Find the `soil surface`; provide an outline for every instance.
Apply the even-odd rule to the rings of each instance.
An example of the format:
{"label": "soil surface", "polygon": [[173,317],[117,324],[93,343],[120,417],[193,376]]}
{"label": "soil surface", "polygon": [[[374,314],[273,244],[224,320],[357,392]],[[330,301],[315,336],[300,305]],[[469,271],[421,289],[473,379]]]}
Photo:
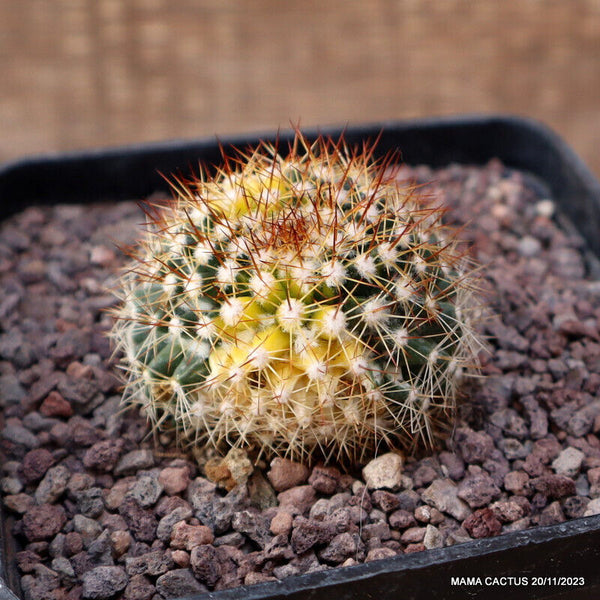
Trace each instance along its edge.
{"label": "soil surface", "polygon": [[107,289],[125,258],[113,245],[133,242],[143,215],[135,202],[115,205],[30,207],[0,226],[0,330],[1,486],[5,515],[18,545],[16,559],[26,600],[99,599],[159,600],[265,581],[435,548],[600,513],[600,328],[600,284],[589,276],[581,238],[558,226],[555,206],[538,183],[493,161],[484,168],[453,166],[443,170],[402,167],[400,177],[431,183],[428,189],[450,208],[449,219],[465,225],[464,235],[481,265],[491,316],[481,327],[489,338],[490,353],[483,358],[483,379],[470,381],[453,437],[438,452],[402,461],[396,453],[382,454],[360,471],[348,475],[334,465],[309,468],[280,458],[253,468],[243,453],[234,452],[207,474],[194,457],[179,454],[165,433],[155,446],[144,419],[134,412],[119,412],[120,384],[106,336],[112,321],[103,311],[115,302]]}

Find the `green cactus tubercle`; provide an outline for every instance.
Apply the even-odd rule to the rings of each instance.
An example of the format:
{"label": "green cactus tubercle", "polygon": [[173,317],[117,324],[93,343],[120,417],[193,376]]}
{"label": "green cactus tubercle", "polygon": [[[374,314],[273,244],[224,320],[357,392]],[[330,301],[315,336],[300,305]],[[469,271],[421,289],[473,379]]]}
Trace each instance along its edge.
{"label": "green cactus tubercle", "polygon": [[412,188],[398,183],[388,162],[374,161],[372,146],[350,151],[343,143],[321,138],[311,144],[299,132],[284,157],[275,146],[264,143],[251,152],[229,157],[215,175],[174,182],[175,201],[151,214],[147,230],[130,265],[120,278],[120,299],[112,335],[128,375],[125,401],[141,405],[156,428],[172,426],[190,443],[238,446],[254,445],[268,455],[280,455],[308,461],[317,447],[326,458],[363,460],[384,444],[412,448],[420,443],[432,445],[452,416],[461,375],[475,367],[480,344],[472,323],[477,307],[472,266],[441,219],[443,212]]}

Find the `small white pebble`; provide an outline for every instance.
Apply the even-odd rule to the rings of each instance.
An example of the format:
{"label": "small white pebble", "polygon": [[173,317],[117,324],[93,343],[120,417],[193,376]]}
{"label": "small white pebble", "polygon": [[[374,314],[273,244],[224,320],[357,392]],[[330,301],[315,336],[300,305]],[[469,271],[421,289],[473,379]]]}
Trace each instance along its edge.
{"label": "small white pebble", "polygon": [[535,207],[536,213],[540,216],[548,218],[552,217],[555,211],[555,204],[552,200],[548,199],[543,199],[536,203]]}
{"label": "small white pebble", "polygon": [[541,245],[540,241],[533,237],[528,235],[526,235],[519,241],[518,246],[518,251],[521,256],[529,258],[535,256],[539,253],[541,249]]}

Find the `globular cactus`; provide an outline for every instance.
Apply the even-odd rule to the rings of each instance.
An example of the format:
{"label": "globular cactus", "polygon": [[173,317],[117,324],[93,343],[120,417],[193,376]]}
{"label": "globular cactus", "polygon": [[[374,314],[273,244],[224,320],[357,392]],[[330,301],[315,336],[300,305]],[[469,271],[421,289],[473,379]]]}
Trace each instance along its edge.
{"label": "globular cactus", "polygon": [[121,302],[112,334],[129,376],[125,391],[126,401],[140,404],[156,427],[173,426],[189,443],[256,447],[268,455],[277,454],[310,461],[314,449],[327,459],[361,461],[384,444],[412,448],[421,442],[430,446],[450,423],[462,374],[476,367],[480,344],[472,323],[477,309],[473,270],[450,229],[440,222],[443,212],[412,189],[397,182],[388,162],[375,162],[371,145],[350,151],[343,142],[320,138],[312,144],[298,132],[284,157],[275,146],[263,143],[254,151],[227,158],[215,176],[175,182],[176,201],[151,213],[148,230],[120,283]]}

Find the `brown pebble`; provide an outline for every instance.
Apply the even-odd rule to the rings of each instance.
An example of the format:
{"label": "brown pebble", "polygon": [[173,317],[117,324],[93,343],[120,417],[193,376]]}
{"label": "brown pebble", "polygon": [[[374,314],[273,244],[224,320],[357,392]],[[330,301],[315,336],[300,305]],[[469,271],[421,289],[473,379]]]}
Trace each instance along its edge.
{"label": "brown pebble", "polygon": [[515,494],[516,495],[528,495],[531,489],[529,485],[530,477],[525,471],[511,471],[504,476],[504,486],[506,490]]}
{"label": "brown pebble", "polygon": [[397,555],[395,551],[390,548],[385,547],[381,547],[372,549],[368,552],[364,562],[369,562],[393,557]]}
{"label": "brown pebble", "polygon": [[390,526],[396,529],[404,529],[411,526],[416,524],[414,514],[406,510],[401,509],[394,512],[389,515],[388,519]]}
{"label": "brown pebble", "polygon": [[166,494],[170,496],[173,496],[186,490],[190,481],[190,474],[189,467],[186,466],[182,467],[167,467],[160,471],[158,479],[162,485]]}
{"label": "brown pebble", "polygon": [[105,267],[110,265],[114,261],[116,257],[115,253],[112,249],[107,247],[103,245],[98,245],[92,247],[90,251],[90,260],[91,264],[97,265]]}
{"label": "brown pebble", "polygon": [[32,506],[25,514],[23,518],[23,532],[29,541],[41,541],[52,537],[58,533],[65,524],[67,519],[64,508],[60,505],[43,504],[38,506]]}
{"label": "brown pebble", "polygon": [[401,541],[408,544],[413,543],[417,543],[421,542],[424,538],[426,531],[426,527],[410,527],[403,533],[401,537]]}
{"label": "brown pebble", "polygon": [[497,535],[501,532],[502,527],[500,522],[497,518],[492,510],[488,508],[483,508],[475,511],[463,522],[464,529],[474,538],[480,538],[489,537]]}
{"label": "brown pebble", "polygon": [[46,448],[38,448],[30,451],[26,454],[23,460],[22,469],[23,477],[26,483],[34,482],[42,478],[50,467],[54,464],[55,460],[51,453]]}
{"label": "brown pebble", "polygon": [[[190,504],[185,500],[179,496],[166,496],[161,498],[155,506],[154,510],[158,518],[162,518],[164,517],[178,508],[186,508],[191,510]],[[191,519],[189,524],[194,524]]]}
{"label": "brown pebble", "polygon": [[559,499],[563,497],[575,495],[575,482],[570,478],[562,475],[554,474],[548,474],[536,478],[531,481],[532,486],[539,492],[548,497]]}
{"label": "brown pebble", "polygon": [[492,438],[485,432],[477,432],[465,427],[457,429],[455,436],[455,442],[462,455],[463,460],[467,463],[475,463],[482,462],[488,458],[494,448],[494,443]]}
{"label": "brown pebble", "polygon": [[431,516],[431,508],[427,505],[421,505],[415,509],[414,515],[416,520],[423,523],[429,523]]}
{"label": "brown pebble", "polygon": [[248,586],[271,581],[277,581],[277,578],[268,575],[264,573],[256,572],[252,571],[247,574],[244,579],[244,585]]}
{"label": "brown pebble", "polygon": [[157,521],[155,516],[152,511],[143,509],[135,499],[131,498],[126,498],[119,507],[119,512],[124,519],[127,525],[137,540],[145,542],[151,542],[155,540],[156,536]]}
{"label": "brown pebble", "polygon": [[566,520],[562,509],[559,501],[555,501],[542,510],[540,517],[539,524],[540,526],[553,525],[561,523]]}
{"label": "brown pebble", "polygon": [[400,501],[397,495],[391,492],[384,490],[375,490],[371,495],[372,503],[376,506],[382,510],[387,513],[396,509],[400,507]]}
{"label": "brown pebble", "polygon": [[520,504],[514,501],[499,501],[492,504],[490,508],[501,522],[506,523],[513,522],[525,516],[525,510]]}
{"label": "brown pebble", "polygon": [[67,367],[66,371],[67,375],[76,379],[92,379],[93,375],[94,375],[92,367],[89,365],[85,365],[78,361],[72,361]]}
{"label": "brown pebble", "polygon": [[72,556],[77,554],[82,551],[83,547],[83,542],[81,534],[77,532],[73,531],[65,534],[65,543],[64,548],[67,556]]}
{"label": "brown pebble", "polygon": [[26,512],[35,504],[35,500],[29,495],[23,492],[19,493],[5,496],[3,500],[5,507],[12,511],[16,513],[22,514]]}
{"label": "brown pebble", "polygon": [[189,525],[183,521],[179,521],[172,527],[170,542],[171,547],[177,549],[184,549],[190,551],[197,545],[211,544],[214,540],[214,535],[212,531],[209,527],[202,525]]}
{"label": "brown pebble", "polygon": [[309,469],[305,465],[291,461],[292,460],[277,457],[272,460],[267,476],[273,487],[277,492],[281,492],[299,486],[307,481],[310,473]]}
{"label": "brown pebble", "polygon": [[298,554],[303,554],[318,544],[322,544],[330,542],[336,534],[336,529],[334,525],[326,522],[321,522],[297,516],[293,523],[293,530],[291,538],[291,545],[293,550]]}
{"label": "brown pebble", "polygon": [[17,553],[15,557],[17,565],[21,572],[26,573],[30,573],[35,571],[37,566],[42,562],[42,558],[38,554],[31,550],[27,549]]}
{"label": "brown pebble", "polygon": [[97,442],[90,447],[85,453],[83,459],[84,466],[90,469],[107,472],[113,469],[118,460],[124,445],[123,440],[119,439],[118,440],[110,439]]}
{"label": "brown pebble", "polygon": [[210,545],[202,545],[194,548],[190,555],[190,565],[194,574],[199,581],[210,587],[214,587],[217,582],[221,577],[223,564],[220,559],[220,555],[217,549]]}
{"label": "brown pebble", "polygon": [[341,473],[336,467],[326,467],[322,465],[317,465],[313,470],[308,480],[308,482],[317,492],[328,495],[333,494],[336,490]]}
{"label": "brown pebble", "polygon": [[122,556],[129,548],[132,542],[132,538],[128,531],[118,530],[117,531],[113,531],[110,535],[111,544],[115,554],[118,557]]}
{"label": "brown pebble", "polygon": [[272,518],[270,526],[270,530],[273,535],[288,535],[291,530],[292,526],[293,517],[288,511],[281,510]]}
{"label": "brown pebble", "polygon": [[135,484],[136,478],[134,477],[126,477],[118,480],[105,496],[105,501],[106,507],[110,510],[117,510],[122,503],[129,489]]}
{"label": "brown pebble", "polygon": [[304,485],[291,488],[278,494],[279,503],[281,508],[285,508],[294,515],[299,514],[303,514],[314,504],[316,497],[316,493],[313,487],[309,485]]}
{"label": "brown pebble", "polygon": [[190,557],[189,553],[183,550],[173,550],[172,554],[171,554],[173,562],[178,566],[182,568],[188,567],[190,563]]}
{"label": "brown pebble", "polygon": [[94,486],[95,480],[92,476],[86,473],[82,473],[76,472],[71,475],[67,484],[67,489],[69,493],[76,496],[78,492],[88,489]]}
{"label": "brown pebble", "polygon": [[43,401],[40,407],[40,413],[47,417],[63,417],[67,418],[73,415],[73,409],[70,403],[57,391],[52,391]]}

